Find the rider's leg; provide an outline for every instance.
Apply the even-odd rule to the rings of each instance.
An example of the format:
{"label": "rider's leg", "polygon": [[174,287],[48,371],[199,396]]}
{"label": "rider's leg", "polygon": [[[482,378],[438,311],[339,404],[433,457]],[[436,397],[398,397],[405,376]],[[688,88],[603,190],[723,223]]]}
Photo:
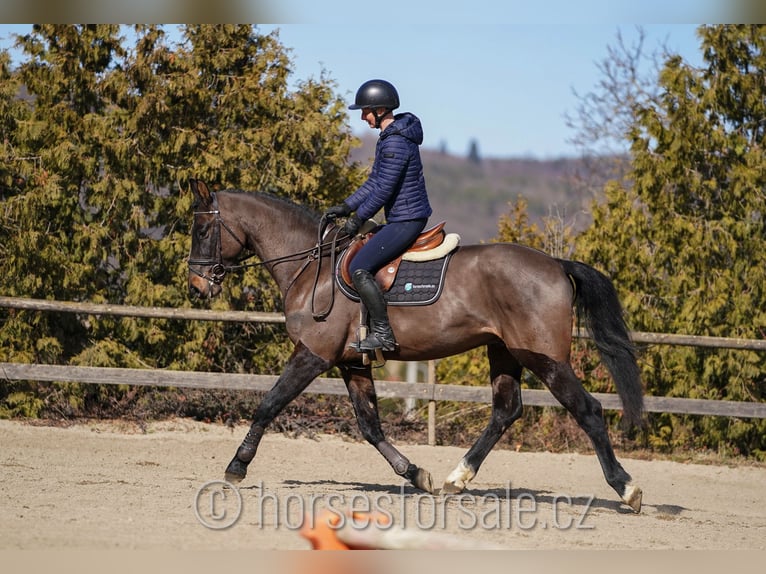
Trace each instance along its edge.
{"label": "rider's leg", "polygon": [[395,338],[389,322],[387,311],[387,304],[380,289],[371,273],[364,269],[357,269],[352,276],[353,284],[368,311],[370,319],[370,334],[359,343],[359,351],[371,351],[379,348],[384,351],[395,351],[396,343]]}
{"label": "rider's leg", "polygon": [[390,351],[395,349],[396,341],[388,319],[387,303],[374,278],[374,273],[403,253],[416,239],[427,223],[427,218],[401,222],[392,222],[385,225],[371,237],[355,256],[351,263],[350,268],[353,283],[369,313],[371,331],[368,337],[360,342],[359,350],[363,352],[378,349]]}

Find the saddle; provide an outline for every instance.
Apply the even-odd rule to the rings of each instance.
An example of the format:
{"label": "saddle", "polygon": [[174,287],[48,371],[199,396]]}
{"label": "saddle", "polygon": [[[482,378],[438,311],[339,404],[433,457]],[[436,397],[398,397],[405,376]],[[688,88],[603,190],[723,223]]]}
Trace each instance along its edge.
{"label": "saddle", "polygon": [[[422,232],[410,248],[404,253],[380,269],[375,276],[377,282],[383,292],[388,291],[392,285],[403,260],[416,261],[423,261],[440,258],[453,250],[459,244],[459,236],[455,234],[448,234],[444,231],[445,221],[440,223]],[[347,285],[353,285],[349,267],[353,258],[366,243],[374,233],[378,231],[381,226],[377,226],[358,240],[352,243],[344,253],[338,265],[339,272],[342,279]]]}

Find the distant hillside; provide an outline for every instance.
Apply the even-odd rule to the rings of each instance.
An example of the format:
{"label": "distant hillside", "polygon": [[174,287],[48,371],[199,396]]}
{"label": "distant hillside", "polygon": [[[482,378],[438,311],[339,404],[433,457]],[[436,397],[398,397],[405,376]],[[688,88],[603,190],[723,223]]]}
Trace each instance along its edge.
{"label": "distant hillside", "polygon": [[[592,195],[578,183],[577,176],[585,167],[584,161],[577,159],[542,160],[522,159],[481,159],[477,162],[462,157],[427,149],[421,149],[429,195],[434,212],[430,220],[432,224],[446,220],[448,230],[459,233],[466,244],[488,241],[497,236],[498,219],[509,210],[508,203],[522,196],[527,200],[530,220],[537,223],[542,217],[552,214],[561,216],[566,223],[582,229],[591,222],[587,211]],[[363,139],[363,145],[353,151],[352,159],[367,164],[371,164],[377,137],[373,135]]]}

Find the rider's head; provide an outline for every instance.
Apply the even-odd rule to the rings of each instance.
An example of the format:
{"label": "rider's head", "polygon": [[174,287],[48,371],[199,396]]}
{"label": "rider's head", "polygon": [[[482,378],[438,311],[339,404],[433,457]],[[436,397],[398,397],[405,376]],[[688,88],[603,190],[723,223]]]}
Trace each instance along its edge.
{"label": "rider's head", "polygon": [[363,118],[365,111],[369,110],[373,115],[375,122],[375,127],[379,128],[382,119],[387,115],[400,106],[399,97],[395,87],[390,83],[384,80],[378,79],[372,79],[362,84],[356,93],[354,104],[350,105],[349,109],[354,110],[363,109]]}

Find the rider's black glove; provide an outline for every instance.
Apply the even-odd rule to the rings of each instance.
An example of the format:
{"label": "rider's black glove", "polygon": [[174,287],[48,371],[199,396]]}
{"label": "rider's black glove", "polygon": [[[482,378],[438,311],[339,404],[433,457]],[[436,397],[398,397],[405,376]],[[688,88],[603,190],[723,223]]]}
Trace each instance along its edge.
{"label": "rider's black glove", "polygon": [[348,218],[344,227],[344,231],[348,236],[352,237],[356,236],[363,221],[358,215],[355,214]]}
{"label": "rider's black glove", "polygon": [[334,206],[328,209],[324,214],[327,219],[333,220],[338,217],[345,217],[351,214],[352,210],[347,204],[343,203],[342,204]]}

